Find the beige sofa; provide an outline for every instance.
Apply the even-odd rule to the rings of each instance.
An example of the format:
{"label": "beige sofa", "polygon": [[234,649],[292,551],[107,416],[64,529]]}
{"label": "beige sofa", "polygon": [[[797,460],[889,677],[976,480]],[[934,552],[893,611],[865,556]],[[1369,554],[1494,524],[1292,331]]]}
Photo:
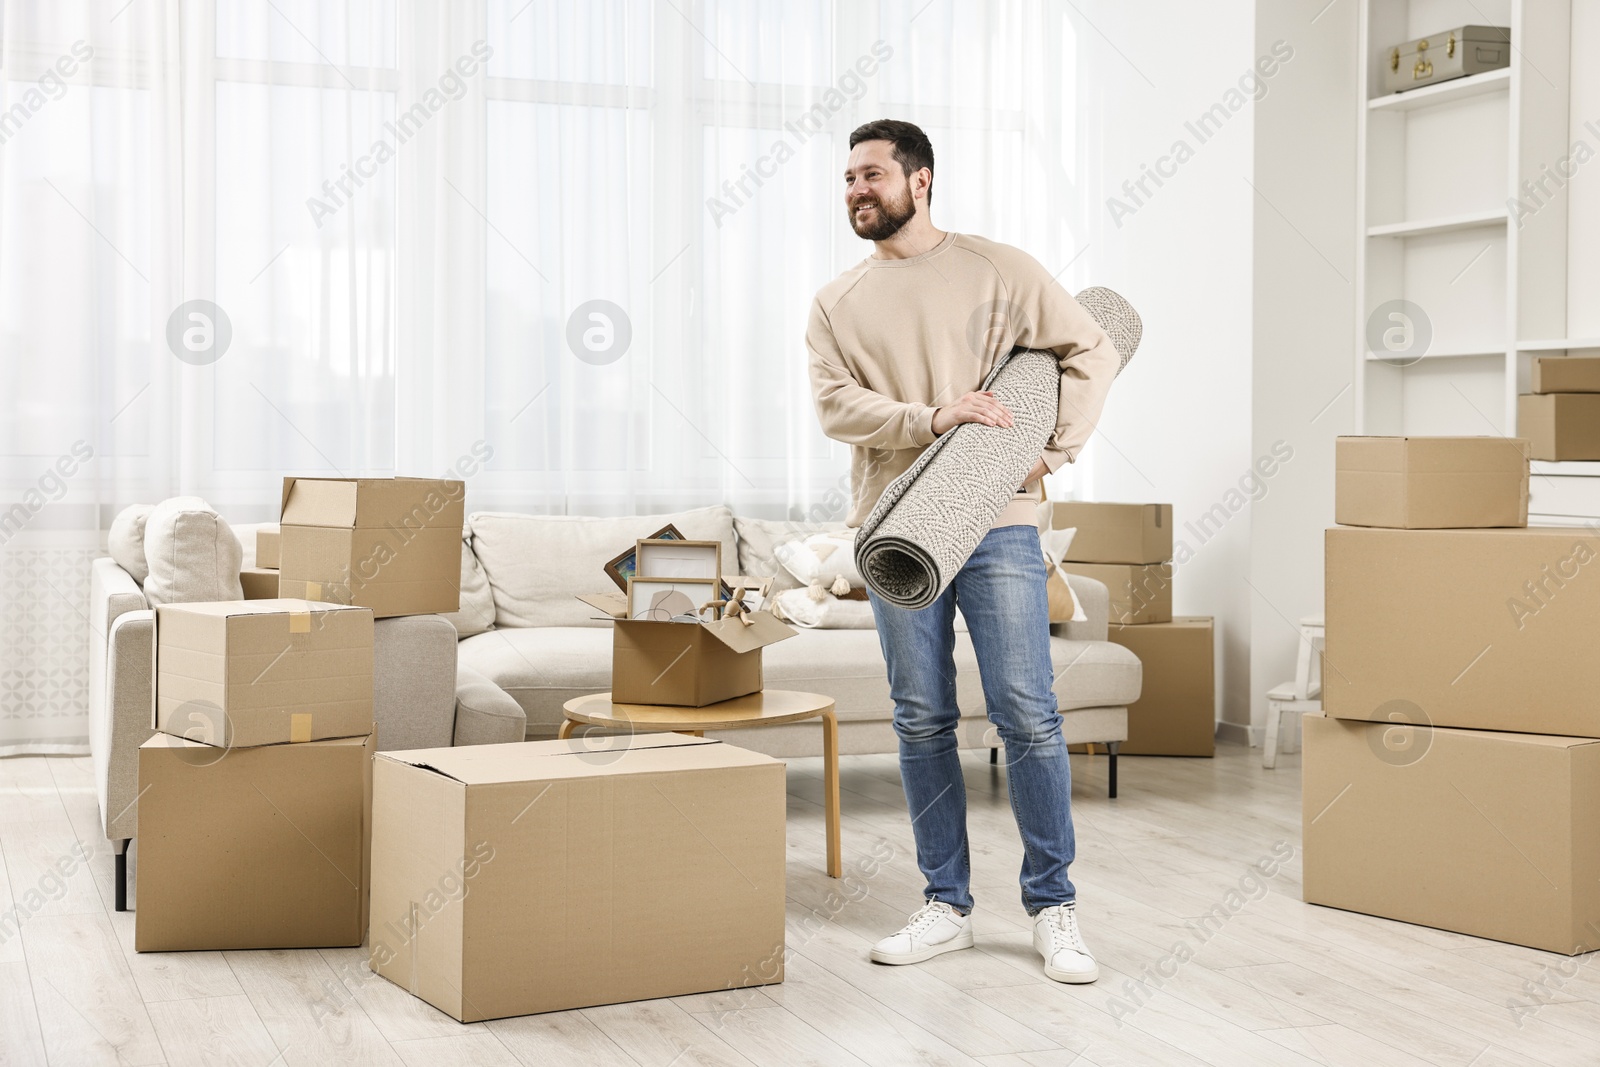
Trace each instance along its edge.
{"label": "beige sofa", "polygon": [[[673,514],[608,518],[480,513],[470,515],[462,575],[464,634],[459,650],[463,677],[474,677],[475,693],[458,699],[486,707],[513,701],[525,716],[527,738],[555,737],[567,699],[610,688],[612,624],[575,596],[613,589],[602,568],[622,548],[671,522],[688,538],[721,541],[725,572],[736,559],[739,573],[760,576],[781,574],[773,553],[779,543],[822,529],[841,529],[843,524],[811,524],[735,516],[721,505]],[[843,753],[897,752],[885,663],[875,629],[801,629],[797,635],[762,650],[766,686],[817,692],[835,699]],[[1058,671],[1055,690],[1068,742],[1106,743],[1112,755],[1112,796],[1115,792],[1115,748],[1127,735],[1127,706],[1139,696],[1143,669],[1132,652],[1107,640],[1108,594],[1102,583],[1075,577],[1071,579],[1089,620],[1052,626],[1052,656]],[[972,644],[964,632],[956,634],[957,694],[963,717],[959,736],[963,747],[996,747],[998,740],[989,727]],[[783,758],[821,754],[820,726],[803,723],[720,735],[736,744]]]}

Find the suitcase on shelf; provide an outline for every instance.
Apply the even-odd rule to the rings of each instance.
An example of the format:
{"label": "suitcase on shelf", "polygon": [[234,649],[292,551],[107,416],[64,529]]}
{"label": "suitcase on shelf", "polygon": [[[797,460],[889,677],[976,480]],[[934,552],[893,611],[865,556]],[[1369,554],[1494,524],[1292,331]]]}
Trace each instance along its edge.
{"label": "suitcase on shelf", "polygon": [[1510,66],[1510,28],[1481,25],[1464,25],[1393,46],[1385,50],[1382,67],[1385,93],[1395,93]]}

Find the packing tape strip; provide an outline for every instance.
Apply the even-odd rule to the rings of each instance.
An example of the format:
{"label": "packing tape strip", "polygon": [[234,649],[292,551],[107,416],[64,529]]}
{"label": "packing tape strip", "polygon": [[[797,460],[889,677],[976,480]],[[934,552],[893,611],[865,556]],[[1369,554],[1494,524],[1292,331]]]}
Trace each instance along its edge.
{"label": "packing tape strip", "polygon": [[313,601],[320,601],[322,598],[322,586],[320,582],[307,581],[305,584],[306,588],[305,599]]}
{"label": "packing tape strip", "polygon": [[310,633],[310,611],[289,611],[289,633]]}
{"label": "packing tape strip", "polygon": [[309,742],[312,738],[312,713],[292,713],[290,717],[290,743]]}

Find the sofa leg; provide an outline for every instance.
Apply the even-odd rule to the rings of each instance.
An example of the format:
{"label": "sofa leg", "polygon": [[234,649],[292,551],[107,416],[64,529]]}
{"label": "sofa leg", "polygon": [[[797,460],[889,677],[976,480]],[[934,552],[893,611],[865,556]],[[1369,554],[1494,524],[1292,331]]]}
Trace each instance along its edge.
{"label": "sofa leg", "polygon": [[1108,753],[1109,798],[1113,799],[1117,798],[1117,757],[1121,742],[1107,742],[1106,746]]}
{"label": "sofa leg", "polygon": [[114,878],[114,906],[116,912],[125,912],[127,908],[127,851],[132,839],[121,839],[117,846],[114,858],[115,871]]}
{"label": "sofa leg", "polygon": [[998,765],[998,759],[999,747],[992,747],[990,750],[990,759],[989,761],[991,765]]}

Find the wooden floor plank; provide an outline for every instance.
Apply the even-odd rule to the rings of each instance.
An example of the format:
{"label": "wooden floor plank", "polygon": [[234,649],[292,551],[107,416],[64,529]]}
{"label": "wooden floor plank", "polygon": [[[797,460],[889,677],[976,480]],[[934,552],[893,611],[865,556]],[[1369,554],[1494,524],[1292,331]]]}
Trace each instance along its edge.
{"label": "wooden floor plank", "polygon": [[168,1062],[173,1067],[260,1067],[277,1059],[279,1051],[257,1015],[249,999],[241,993],[236,996],[204,998],[160,1002],[150,1005],[150,1014]]}

